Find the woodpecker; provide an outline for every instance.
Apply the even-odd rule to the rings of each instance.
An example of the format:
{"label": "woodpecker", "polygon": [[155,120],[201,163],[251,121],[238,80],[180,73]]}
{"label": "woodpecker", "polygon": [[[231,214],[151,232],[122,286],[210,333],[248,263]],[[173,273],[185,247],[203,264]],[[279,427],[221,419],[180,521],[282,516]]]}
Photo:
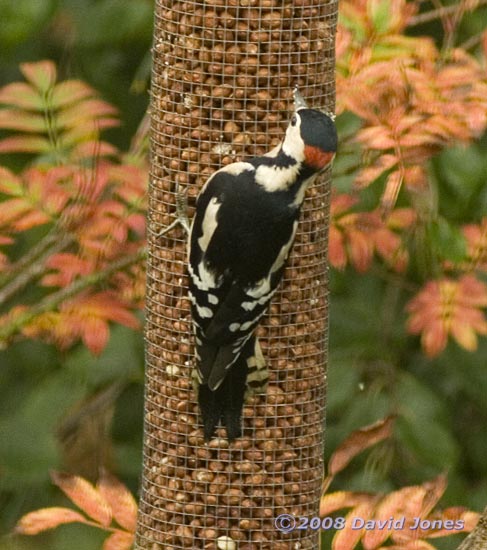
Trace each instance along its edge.
{"label": "woodpecker", "polygon": [[232,441],[241,435],[241,418],[246,390],[262,391],[267,381],[265,363],[255,330],[280,282],[295,237],[301,208],[306,190],[316,175],[323,171],[333,160],[337,147],[336,129],[331,117],[318,110],[308,108],[299,91],[294,91],[295,108],[283,141],[269,153],[249,160],[230,164],[218,170],[208,179],[197,198],[195,215],[191,224],[188,247],[189,294],[196,344],[196,371],[199,403],[205,440],[210,441],[220,421],[225,426],[228,440]]}

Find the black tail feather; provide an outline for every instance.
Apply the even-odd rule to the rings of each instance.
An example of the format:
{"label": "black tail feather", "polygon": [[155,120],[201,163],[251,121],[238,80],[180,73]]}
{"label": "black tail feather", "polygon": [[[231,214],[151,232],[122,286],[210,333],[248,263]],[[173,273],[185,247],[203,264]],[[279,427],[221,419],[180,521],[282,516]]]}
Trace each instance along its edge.
{"label": "black tail feather", "polygon": [[211,439],[220,421],[225,426],[228,440],[232,441],[241,435],[241,419],[245,393],[248,368],[246,360],[240,358],[230,369],[221,385],[217,389],[213,391],[205,384],[200,385],[199,390],[198,399],[203,421],[204,438],[207,442]]}

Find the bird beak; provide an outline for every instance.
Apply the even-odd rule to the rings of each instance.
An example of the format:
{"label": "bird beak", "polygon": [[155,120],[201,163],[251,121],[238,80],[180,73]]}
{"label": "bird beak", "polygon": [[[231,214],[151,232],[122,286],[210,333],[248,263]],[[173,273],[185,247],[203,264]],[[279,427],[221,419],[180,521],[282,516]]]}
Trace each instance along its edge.
{"label": "bird beak", "polygon": [[300,93],[297,86],[294,89],[293,93],[294,101],[295,111],[297,111],[301,109],[307,109],[309,108],[306,102]]}

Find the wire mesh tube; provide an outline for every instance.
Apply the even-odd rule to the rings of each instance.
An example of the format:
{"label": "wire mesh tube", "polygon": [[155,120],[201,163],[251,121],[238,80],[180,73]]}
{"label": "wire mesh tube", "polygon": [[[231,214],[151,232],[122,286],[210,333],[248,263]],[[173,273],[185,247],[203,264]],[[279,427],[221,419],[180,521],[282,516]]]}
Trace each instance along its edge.
{"label": "wire mesh tube", "polygon": [[152,83],[152,166],[149,199],[149,245],[147,289],[145,426],[143,475],[136,549],[296,550],[318,548],[318,532],[276,526],[275,519],[281,514],[312,518],[318,513],[322,477],[327,319],[327,272],[326,257],[329,201],[329,172],[315,182],[308,192],[294,249],[283,281],[258,332],[271,377],[266,394],[248,397],[244,410],[243,436],[229,445],[221,428],[210,444],[204,444],[191,373],[194,364],[193,343],[186,278],[186,233],[178,226],[161,238],[159,232],[175,220],[177,191],[187,192],[191,218],[197,193],[210,174],[223,165],[267,152],[282,139],[292,109],[292,89],[296,84],[311,107],[334,111],[334,40],[337,0],[210,0],[190,1],[156,0],[153,79]]}

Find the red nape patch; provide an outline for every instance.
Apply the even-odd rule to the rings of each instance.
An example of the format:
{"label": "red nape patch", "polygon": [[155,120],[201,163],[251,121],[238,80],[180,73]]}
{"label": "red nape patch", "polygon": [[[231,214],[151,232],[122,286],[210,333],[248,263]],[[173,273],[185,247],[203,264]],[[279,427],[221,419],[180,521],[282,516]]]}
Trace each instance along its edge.
{"label": "red nape patch", "polygon": [[328,152],[324,151],[318,147],[306,145],[305,148],[305,163],[309,166],[316,169],[320,170],[324,168],[334,159],[335,153],[333,152]]}

